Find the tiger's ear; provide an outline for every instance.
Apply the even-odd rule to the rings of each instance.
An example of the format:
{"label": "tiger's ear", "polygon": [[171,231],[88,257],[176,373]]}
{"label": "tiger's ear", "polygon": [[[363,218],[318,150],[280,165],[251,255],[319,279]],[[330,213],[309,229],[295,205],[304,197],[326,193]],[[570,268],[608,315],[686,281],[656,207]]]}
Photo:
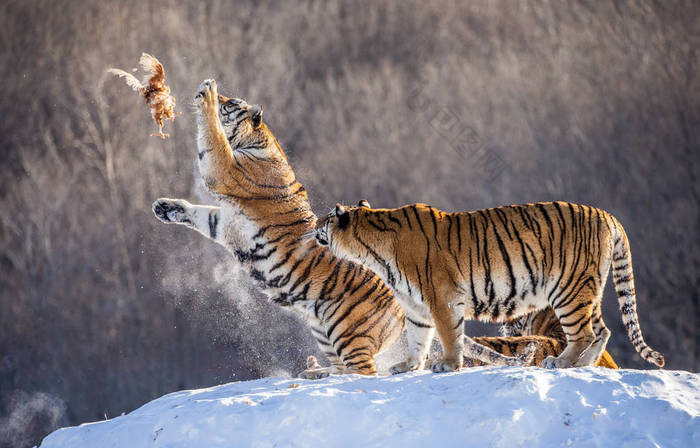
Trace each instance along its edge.
{"label": "tiger's ear", "polygon": [[218,102],[221,104],[226,103],[230,99],[220,94],[218,94]]}
{"label": "tiger's ear", "polygon": [[363,199],[359,201],[358,204],[359,207],[367,208],[371,208],[371,206],[367,199]]}
{"label": "tiger's ear", "polygon": [[252,123],[254,128],[255,128],[259,127],[262,122],[262,115],[263,111],[261,106],[259,105],[254,105],[250,107],[249,112],[251,120]]}
{"label": "tiger's ear", "polygon": [[341,204],[336,204],[335,213],[338,220],[338,227],[343,230],[349,223],[350,218],[349,214]]}

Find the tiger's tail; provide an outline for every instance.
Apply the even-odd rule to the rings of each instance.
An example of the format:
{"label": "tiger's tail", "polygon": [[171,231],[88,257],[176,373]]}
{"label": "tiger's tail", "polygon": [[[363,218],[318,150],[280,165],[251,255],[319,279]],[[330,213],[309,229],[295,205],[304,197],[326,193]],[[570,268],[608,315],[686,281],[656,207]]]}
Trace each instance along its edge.
{"label": "tiger's tail", "polygon": [[614,244],[612,258],[613,279],[624,326],[627,330],[629,338],[635,349],[643,359],[661,368],[665,365],[664,355],[650,348],[644,341],[638,319],[636,308],[636,298],[630,249],[628,239],[622,225],[613,217],[614,229],[612,235]]}

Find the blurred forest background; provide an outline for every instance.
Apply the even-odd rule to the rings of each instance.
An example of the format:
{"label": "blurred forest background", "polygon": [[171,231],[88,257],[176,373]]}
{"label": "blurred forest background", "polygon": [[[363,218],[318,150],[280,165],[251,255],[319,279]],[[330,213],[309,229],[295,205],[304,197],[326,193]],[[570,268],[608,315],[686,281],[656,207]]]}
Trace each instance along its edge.
{"label": "blurred forest background", "polygon": [[[699,1],[422,1],[191,1],[187,2],[10,0],[0,3],[0,54],[3,85],[0,117],[0,446],[30,446],[58,426],[114,417],[168,392],[263,376],[297,374],[307,353],[318,353],[306,327],[294,316],[266,302],[249,286],[226,251],[185,228],[161,225],[149,209],[156,197],[184,197],[196,202],[210,201],[199,186],[195,160],[195,120],[189,103],[201,79],[215,76],[223,93],[264,105],[266,121],[282,142],[319,215],[336,203],[367,198],[377,208],[421,201],[446,210],[466,210],[533,201],[564,200],[599,206],[622,221],[632,244],[641,324],[647,343],[665,354],[668,369],[700,370],[699,229],[700,112]],[[148,137],[156,129],[141,98],[105,69],[135,67],[142,50],[161,59],[183,115],[165,127],[169,140]],[[606,321],[613,333],[608,349],[622,367],[647,368],[625,336],[610,283],[604,300]],[[493,332],[495,327],[467,324],[468,333]]]}

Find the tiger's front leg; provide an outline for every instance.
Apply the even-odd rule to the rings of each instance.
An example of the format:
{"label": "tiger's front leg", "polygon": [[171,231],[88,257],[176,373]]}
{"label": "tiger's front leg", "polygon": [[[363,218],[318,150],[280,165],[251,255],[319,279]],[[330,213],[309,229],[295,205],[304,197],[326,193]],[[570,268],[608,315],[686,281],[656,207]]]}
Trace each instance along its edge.
{"label": "tiger's front leg", "polygon": [[391,374],[398,374],[423,368],[432,341],[435,333],[435,329],[428,319],[420,319],[413,315],[410,319],[407,315],[406,320],[406,331],[408,346],[408,360],[392,366],[389,370]]}
{"label": "tiger's front leg", "polygon": [[224,245],[223,233],[220,228],[221,216],[220,207],[200,205],[194,205],[183,199],[160,198],[152,204],[152,209],[157,218],[164,223],[184,225],[199,232],[203,235]]}
{"label": "tiger's front leg", "polygon": [[463,306],[454,306],[451,301],[445,300],[441,301],[435,300],[431,297],[428,303],[432,303],[432,312],[443,350],[442,357],[432,362],[430,369],[433,373],[449,372],[461,369],[464,361],[463,355],[464,351],[464,311]]}
{"label": "tiger's front leg", "polygon": [[196,94],[194,103],[197,109],[197,122],[198,130],[197,139],[199,168],[206,187],[213,193],[226,194],[227,190],[223,180],[230,177],[230,168],[233,162],[232,150],[219,119],[219,103],[216,83],[212,78],[201,83]]}

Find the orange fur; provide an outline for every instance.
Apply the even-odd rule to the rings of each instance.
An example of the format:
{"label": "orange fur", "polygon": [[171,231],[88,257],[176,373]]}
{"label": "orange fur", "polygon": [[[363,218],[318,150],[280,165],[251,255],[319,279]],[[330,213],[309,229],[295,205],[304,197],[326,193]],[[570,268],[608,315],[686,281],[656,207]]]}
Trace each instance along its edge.
{"label": "orange fur", "polygon": [[[357,207],[337,205],[336,210],[317,223],[318,239],[329,244],[335,254],[367,265],[381,275],[394,289],[402,303],[426,310],[436,327],[443,346],[443,358],[432,365],[433,371],[449,371],[461,367],[465,348],[471,353],[480,353],[484,348],[463,335],[463,321],[467,319],[506,322],[537,310],[552,306],[566,336],[565,348],[556,358],[548,356],[543,363],[548,367],[565,367],[595,364],[601,357],[610,334],[603,322],[600,307],[603,288],[611,265],[623,321],[628,330],[628,336],[644,359],[661,367],[664,363],[663,356],[646,345],[639,330],[629,244],[622,225],[608,213],[592,207],[560,202],[505,207],[461,213],[446,213],[423,204],[416,204],[394,209],[370,209],[367,204]],[[514,361],[492,355],[489,361],[506,364]],[[408,322],[421,316],[407,312]],[[430,323],[423,317],[422,326]]]}
{"label": "orange fur", "polygon": [[[262,120],[262,109],[238,99],[218,95],[214,81],[204,81],[195,99],[198,110],[198,143],[200,172],[207,188],[219,201],[222,232],[211,232],[210,238],[218,238],[249,267],[252,276],[273,301],[299,312],[310,325],[316,340],[333,365],[330,371],[311,361],[303,375],[314,378],[333,372],[376,374],[374,356],[395,342],[403,329],[404,317],[402,309],[380,277],[363,266],[334,256],[328,249],[318,244],[312,236],[316,220],[304,188],[295,175],[275,137]],[[154,205],[157,216],[167,216],[162,209],[173,201]]]}
{"label": "orange fur", "polygon": [[[475,337],[473,341],[489,347],[507,356],[516,356],[521,354],[529,344],[533,343],[537,345],[534,357],[534,365],[541,365],[548,356],[556,357],[561,353],[566,345],[566,337],[559,321],[550,307],[538,312],[532,313],[502,327],[502,337]],[[617,365],[607,351],[604,351],[595,366],[617,369]],[[484,365],[479,360],[465,359],[465,365]]]}

